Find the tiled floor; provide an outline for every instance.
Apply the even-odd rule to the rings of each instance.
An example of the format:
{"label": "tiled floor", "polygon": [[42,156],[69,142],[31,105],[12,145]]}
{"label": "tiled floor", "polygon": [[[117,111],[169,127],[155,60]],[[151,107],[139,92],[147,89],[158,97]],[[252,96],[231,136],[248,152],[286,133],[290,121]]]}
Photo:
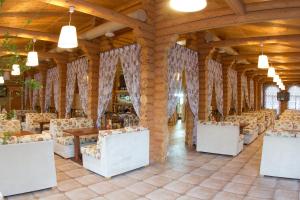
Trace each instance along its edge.
{"label": "tiled floor", "polygon": [[266,177],[262,177],[258,176],[261,152],[262,135],[251,145],[245,147],[244,151],[236,157],[224,156],[201,153],[186,150],[184,143],[184,132],[182,128],[182,124],[179,124],[171,129],[172,133],[170,143],[170,148],[168,156],[168,161],[164,164],[157,164],[115,177],[109,180],[88,171],[71,161],[56,156],[56,160],[58,183],[56,188],[11,197],[7,199],[34,199],[57,200],[66,199],[83,200],[87,199],[100,200],[129,200],[133,199],[146,200],[196,200],[203,199],[226,200],[237,200],[241,199],[248,200],[268,199],[285,200],[299,200],[299,194],[300,182],[296,180]]}

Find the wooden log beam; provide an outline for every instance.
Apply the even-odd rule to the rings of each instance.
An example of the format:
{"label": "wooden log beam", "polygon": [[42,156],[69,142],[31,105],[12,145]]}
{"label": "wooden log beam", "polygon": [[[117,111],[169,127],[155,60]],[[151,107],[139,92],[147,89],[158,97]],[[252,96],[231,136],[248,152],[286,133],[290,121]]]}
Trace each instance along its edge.
{"label": "wooden log beam", "polygon": [[[273,67],[277,70],[299,70],[300,68],[300,63],[276,63],[274,64],[273,62]],[[258,69],[257,64],[249,64],[247,65],[239,65],[238,68],[249,68],[254,69],[261,70],[259,69]],[[260,69],[265,71],[268,69]]]}
{"label": "wooden log beam", "polygon": [[97,4],[88,2],[84,0],[67,0],[69,1],[63,0],[38,0],[52,5],[53,5],[66,8],[69,8],[69,6],[75,6],[75,10],[80,12],[94,16],[105,19],[111,21],[123,24],[131,28],[141,28],[145,30],[149,29],[150,27],[146,24],[138,20],[132,18],[128,16],[115,11],[111,9],[106,8]]}
{"label": "wooden log beam", "polygon": [[[265,52],[263,53],[269,57],[269,58],[276,57],[300,57],[300,52],[288,52],[272,53]],[[236,59],[250,59],[257,58],[258,60],[258,56],[261,54],[259,52],[255,54],[241,54],[233,56],[227,56],[222,59],[227,60],[231,60],[235,58]]]}
{"label": "wooden log beam", "polygon": [[239,46],[250,45],[260,45],[261,43],[266,44],[274,44],[282,42],[292,42],[299,41],[300,39],[300,34],[295,34],[293,35],[284,35],[272,36],[254,37],[242,38],[232,39],[217,41],[213,41],[208,44],[209,46],[218,48],[223,47]]}
{"label": "wooden log beam", "polygon": [[243,2],[241,1],[243,0],[225,0],[228,5],[236,14],[240,15],[244,15],[246,12],[245,6]]}
{"label": "wooden log beam", "polygon": [[[48,58],[52,59],[51,58],[63,59],[67,56],[62,53],[55,53],[43,52],[39,51],[38,53],[38,57],[44,58]],[[15,52],[7,51],[0,51],[0,57],[4,56],[13,55],[15,54]],[[17,53],[21,56],[27,56],[28,52],[22,51],[21,51]]]}
{"label": "wooden log beam", "polygon": [[230,15],[223,16],[195,21],[190,21],[190,22],[166,28],[161,29],[157,31],[157,36],[164,36],[172,34],[181,34],[198,31],[210,29],[226,27],[231,26],[236,26],[244,24],[264,22],[265,21],[291,19],[300,18],[300,6],[295,8],[286,8],[270,10],[263,10],[259,11],[249,12],[242,16]]}

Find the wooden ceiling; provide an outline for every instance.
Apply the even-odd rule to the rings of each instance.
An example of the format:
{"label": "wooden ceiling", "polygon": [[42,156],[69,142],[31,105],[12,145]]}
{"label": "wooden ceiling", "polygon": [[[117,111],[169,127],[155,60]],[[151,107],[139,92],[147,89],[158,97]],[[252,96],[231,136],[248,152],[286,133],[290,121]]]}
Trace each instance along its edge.
{"label": "wooden ceiling", "polygon": [[[215,47],[218,49],[225,47],[230,47],[238,53],[237,57],[223,53],[224,63],[234,60],[247,60],[250,64],[238,66],[246,69],[254,77],[261,77],[267,71],[257,70],[257,58],[261,51],[260,43],[264,43],[264,53],[269,56],[271,63],[282,73],[289,71],[283,79],[287,81],[297,79],[298,75],[300,79],[300,1],[294,0],[208,0],[208,5],[206,9],[200,12],[188,14],[184,13],[179,13],[171,9],[168,4],[169,0],[153,0],[156,4],[156,10],[157,14],[154,20],[157,34],[159,36],[167,35],[173,33],[182,34],[199,32],[200,31],[208,31],[212,33],[220,39],[220,41],[210,42],[206,46]],[[76,5],[76,10],[72,17],[72,24],[76,26],[79,33],[84,32],[107,21],[125,22],[128,28],[116,32],[116,37],[110,39],[103,36],[95,40],[101,47],[107,45],[112,48],[121,46],[131,43],[135,40],[132,30],[135,26],[144,26],[144,23],[140,23],[135,20],[128,19],[125,14],[142,7],[142,0],[70,0],[66,2],[62,0],[6,0],[4,3],[0,13],[0,31],[3,35],[5,27],[16,28],[18,33],[24,31],[36,31],[35,36],[39,35],[47,36],[47,39],[39,38],[36,47],[39,51],[46,52],[56,47],[56,41],[60,31],[61,26],[67,24],[69,19],[68,10],[68,5],[71,3]],[[31,39],[32,33],[26,36],[13,38],[13,41],[22,49]],[[99,7],[102,12],[89,12],[86,6]],[[108,12],[112,12],[111,16]],[[146,26],[142,28],[150,28]]]}

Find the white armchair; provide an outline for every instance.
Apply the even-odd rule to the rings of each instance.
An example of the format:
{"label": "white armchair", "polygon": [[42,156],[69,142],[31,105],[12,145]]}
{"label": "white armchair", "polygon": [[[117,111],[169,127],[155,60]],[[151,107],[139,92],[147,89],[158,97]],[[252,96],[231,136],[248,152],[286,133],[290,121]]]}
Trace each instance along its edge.
{"label": "white armchair", "polygon": [[110,177],[124,173],[141,167],[149,165],[149,130],[141,127],[135,128],[130,128],[100,131],[99,134],[97,144],[89,145],[81,148],[82,155],[83,161],[83,166],[89,170],[90,170],[105,177]]}
{"label": "white armchair", "polygon": [[230,122],[198,122],[197,133],[197,141],[196,150],[200,152],[205,152],[219,154],[230,155],[235,156],[240,153],[243,149],[243,145],[244,141],[243,135],[240,135],[239,124]]}

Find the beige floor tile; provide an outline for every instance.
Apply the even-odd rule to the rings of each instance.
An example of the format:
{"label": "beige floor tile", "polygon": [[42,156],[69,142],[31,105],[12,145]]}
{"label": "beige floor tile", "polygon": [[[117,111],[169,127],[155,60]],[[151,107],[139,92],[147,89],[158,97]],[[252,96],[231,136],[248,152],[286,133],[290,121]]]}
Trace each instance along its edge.
{"label": "beige floor tile", "polygon": [[74,200],[87,200],[91,199],[98,196],[97,195],[97,194],[91,190],[87,188],[78,188],[80,189],[76,189],[65,193],[65,194],[69,199]]}
{"label": "beige floor tile", "polygon": [[217,193],[213,199],[214,200],[243,200],[243,197],[245,196],[241,195],[235,194],[223,191],[218,193]]}
{"label": "beige floor tile", "polygon": [[38,199],[31,193],[24,193],[26,194],[15,195],[7,197],[7,200],[33,200]]}
{"label": "beige floor tile", "polygon": [[72,163],[66,163],[68,164],[64,164],[56,166],[59,170],[64,171],[68,171],[80,168],[81,167],[76,164]]}
{"label": "beige floor tile", "polygon": [[126,176],[128,176],[132,178],[134,178],[138,180],[144,180],[151,177],[155,175],[155,173],[145,170],[137,170],[126,174]]}
{"label": "beige floor tile", "polygon": [[197,186],[191,189],[191,190],[187,192],[187,195],[193,197],[201,199],[210,199],[215,196],[215,195],[218,191],[214,189],[202,187],[201,186]]}
{"label": "beige floor tile", "polygon": [[138,182],[134,184],[127,187],[126,189],[139,195],[145,195],[157,189],[158,188],[150,184],[143,182]]}
{"label": "beige floor tile", "polygon": [[236,176],[235,175],[234,173],[222,172],[219,171],[215,173],[210,177],[212,178],[221,180],[228,181],[232,179],[232,177]]}
{"label": "beige floor tile", "polygon": [[146,194],[146,198],[153,200],[174,200],[178,198],[179,196],[179,194],[163,189],[160,189],[156,190],[152,192],[147,195]]}
{"label": "beige floor tile", "polygon": [[114,177],[110,180],[109,181],[109,182],[120,187],[128,187],[126,186],[131,185],[137,182],[138,182],[138,180],[130,177],[129,176],[121,175],[119,176]]}
{"label": "beige floor tile", "polygon": [[259,174],[259,169],[247,168],[243,168],[237,173],[241,175],[252,176],[257,177]]}
{"label": "beige floor tile", "polygon": [[210,176],[216,172],[213,170],[209,170],[201,168],[198,168],[194,170],[191,172],[191,174],[195,174],[201,176],[205,176],[206,177]]}
{"label": "beige floor tile", "polygon": [[104,196],[106,199],[113,200],[133,200],[138,198],[139,196],[134,193],[129,191],[125,189],[120,189],[122,190],[117,190],[107,194]]}
{"label": "beige floor tile", "polygon": [[277,178],[269,177],[259,177],[257,178],[256,178],[253,184],[254,185],[258,187],[271,188],[275,188],[275,187],[277,183]]}
{"label": "beige floor tile", "polygon": [[299,193],[298,191],[294,191],[286,190],[278,189],[277,191],[276,189],[274,196],[274,200],[298,200],[299,198]]}
{"label": "beige floor tile", "polygon": [[226,185],[225,186],[223,190],[227,192],[228,192],[241,195],[246,195],[249,190],[251,186],[249,185],[238,183],[231,182]]}
{"label": "beige floor tile", "polygon": [[180,194],[184,194],[185,193],[189,190],[194,187],[194,185],[187,183],[179,181],[174,181],[164,186],[164,188],[170,191],[175,192]]}
{"label": "beige floor tile", "polygon": [[107,200],[107,199],[101,196],[97,197],[90,200]]}
{"label": "beige floor tile", "polygon": [[249,191],[247,195],[247,196],[259,198],[272,198],[274,193],[274,190],[269,188],[265,188],[254,186],[252,186]]}
{"label": "beige floor tile", "polygon": [[119,187],[110,183],[106,181],[105,182],[101,182],[93,185],[88,186],[88,188],[92,190],[98,194],[101,195],[111,192],[115,191],[121,188],[119,188]]}
{"label": "beige floor tile", "polygon": [[160,174],[160,175],[168,177],[168,178],[177,179],[185,174],[185,173],[175,170],[170,169],[172,170],[168,170]]}
{"label": "beige floor tile", "polygon": [[280,179],[282,180],[278,180],[277,183],[276,188],[286,190],[295,190],[295,191],[299,190],[300,185],[298,180],[286,179]]}
{"label": "beige floor tile", "polygon": [[145,180],[143,180],[147,183],[154,185],[154,186],[161,187],[171,182],[172,180],[173,179],[163,176],[158,175],[151,177]]}
{"label": "beige floor tile", "polygon": [[70,177],[63,172],[58,172],[57,175],[57,180],[58,182],[70,179],[72,177]]}
{"label": "beige floor tile", "polygon": [[201,186],[214,189],[216,190],[220,190],[229,182],[225,181],[211,178],[209,178],[205,180],[199,185]]}
{"label": "beige floor tile", "polygon": [[247,184],[251,185],[255,180],[255,177],[251,176],[239,175],[237,175],[233,177],[231,181],[237,183]]}
{"label": "beige floor tile", "polygon": [[90,185],[101,182],[105,180],[107,180],[103,177],[98,175],[93,174],[89,174],[89,175],[79,177],[75,179],[77,181],[83,185]]}
{"label": "beige floor tile", "polygon": [[181,196],[175,200],[199,200],[199,198],[195,198],[190,196],[184,195],[185,196]]}
{"label": "beige floor tile", "polygon": [[69,170],[71,171],[65,171],[66,175],[67,175],[73,178],[84,176],[91,174],[92,173],[87,170],[83,168],[78,168],[80,169]]}
{"label": "beige floor tile", "polygon": [[68,179],[70,180],[63,181],[58,183],[58,187],[57,185],[58,190],[62,191],[63,192],[64,192],[76,189],[77,188],[82,187],[82,185],[78,182],[72,179]]}
{"label": "beige floor tile", "polygon": [[37,191],[33,193],[34,197],[40,198],[45,197],[59,193],[59,191],[56,187],[54,188],[42,190]]}
{"label": "beige floor tile", "polygon": [[42,198],[39,199],[41,200],[70,200],[63,194],[54,194],[56,195],[52,195]]}
{"label": "beige floor tile", "polygon": [[208,177],[203,176],[199,176],[195,174],[187,174],[179,178],[179,182],[180,181],[187,183],[196,185],[201,183],[201,182],[207,178]]}

